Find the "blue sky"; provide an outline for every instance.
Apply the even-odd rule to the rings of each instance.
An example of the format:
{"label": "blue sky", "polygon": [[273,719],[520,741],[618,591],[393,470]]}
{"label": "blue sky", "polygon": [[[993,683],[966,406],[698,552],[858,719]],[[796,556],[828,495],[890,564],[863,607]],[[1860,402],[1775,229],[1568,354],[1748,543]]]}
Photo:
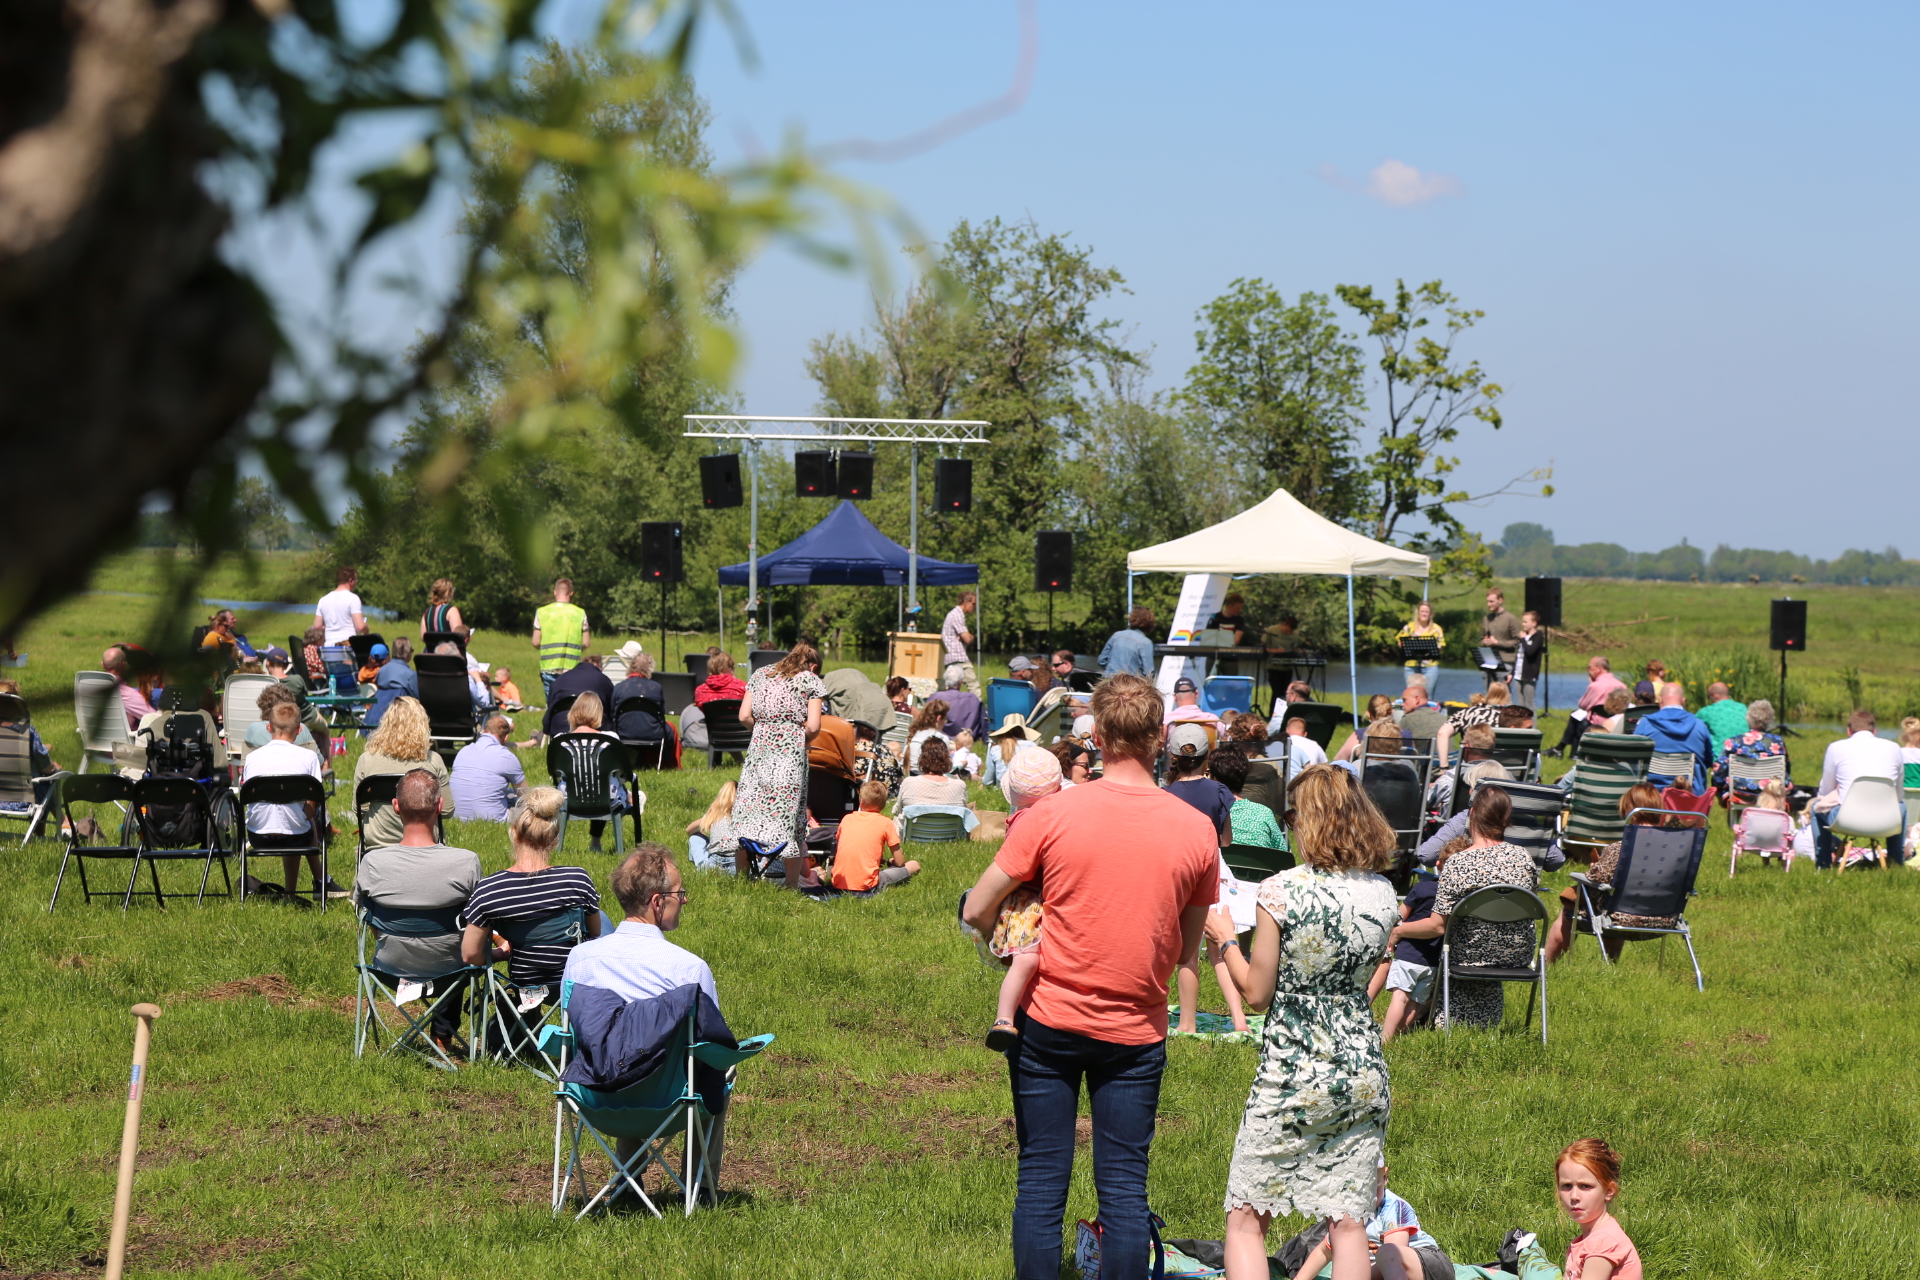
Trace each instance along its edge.
{"label": "blue sky", "polygon": [[[1191,358],[1194,311],[1238,276],[1261,276],[1286,292],[1437,278],[1487,317],[1465,346],[1506,389],[1507,428],[1461,442],[1465,482],[1483,486],[1535,465],[1555,467],[1556,498],[1499,500],[1468,518],[1492,536],[1511,520],[1539,520],[1564,541],[1610,540],[1639,549],[1723,540],[1826,556],[1850,546],[1920,548],[1907,529],[1914,415],[1903,374],[1915,340],[1915,82],[1908,65],[1920,28],[1913,6],[1224,5],[1038,4],[1038,57],[1030,92],[1019,111],[909,160],[842,165],[847,174],[886,189],[935,237],[961,218],[1030,217],[1044,230],[1067,233],[1125,274],[1131,292],[1110,309],[1153,354],[1154,386],[1176,385]],[[705,35],[695,69],[716,114],[712,142],[723,164],[800,128],[811,141],[900,137],[1007,91],[1021,46],[1015,0],[807,5],[742,2],[759,63],[748,71],[716,23]],[[772,415],[810,412],[815,394],[801,367],[809,339],[866,323],[870,285],[776,251],[748,268],[734,296],[749,350],[739,389],[742,408]]]}

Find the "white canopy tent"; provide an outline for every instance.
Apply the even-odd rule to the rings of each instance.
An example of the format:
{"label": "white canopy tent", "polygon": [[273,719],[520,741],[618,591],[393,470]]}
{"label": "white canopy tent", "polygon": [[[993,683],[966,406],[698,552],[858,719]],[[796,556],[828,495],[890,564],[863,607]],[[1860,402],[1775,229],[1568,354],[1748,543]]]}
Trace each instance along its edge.
{"label": "white canopy tent", "polygon": [[1358,711],[1353,579],[1357,576],[1429,578],[1429,557],[1365,537],[1316,514],[1284,490],[1276,489],[1267,499],[1230,519],[1171,541],[1128,554],[1128,606],[1132,607],[1132,579],[1137,574],[1153,572],[1247,576],[1259,574],[1339,575],[1347,580],[1350,682],[1354,708]]}

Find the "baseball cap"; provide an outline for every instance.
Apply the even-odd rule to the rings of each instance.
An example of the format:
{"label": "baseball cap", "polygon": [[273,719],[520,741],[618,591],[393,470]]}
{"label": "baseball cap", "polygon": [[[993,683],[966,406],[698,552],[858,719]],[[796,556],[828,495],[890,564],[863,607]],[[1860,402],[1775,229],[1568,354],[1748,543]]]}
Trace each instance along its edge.
{"label": "baseball cap", "polygon": [[1171,755],[1178,757],[1194,757],[1207,755],[1210,749],[1205,728],[1197,724],[1188,723],[1175,726],[1169,736],[1169,750]]}
{"label": "baseball cap", "polygon": [[276,646],[268,648],[262,656],[265,661],[281,664],[290,664],[289,654],[282,648]]}
{"label": "baseball cap", "polygon": [[369,652],[371,657],[388,657],[390,652],[388,646],[383,643],[376,643],[370,647]]}
{"label": "baseball cap", "polygon": [[1195,683],[1190,677],[1180,677],[1174,685],[1173,692],[1178,693],[1194,693],[1198,691]]}
{"label": "baseball cap", "polygon": [[1034,670],[1035,666],[1026,656],[1016,656],[1009,663],[1009,672],[1024,672]]}

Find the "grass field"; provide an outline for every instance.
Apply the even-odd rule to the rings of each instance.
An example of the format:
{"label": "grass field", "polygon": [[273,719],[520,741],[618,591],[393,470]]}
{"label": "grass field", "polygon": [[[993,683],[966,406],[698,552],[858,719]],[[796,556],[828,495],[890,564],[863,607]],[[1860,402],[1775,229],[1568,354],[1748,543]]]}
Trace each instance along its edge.
{"label": "grass field", "polygon": [[[267,904],[116,908],[67,899],[46,914],[59,846],[41,841],[10,852],[0,911],[8,946],[0,999],[10,1030],[0,1057],[0,1272],[90,1274],[104,1245],[135,1000],[160,1002],[133,1232],[133,1272],[250,1276],[655,1275],[677,1277],[1004,1276],[1015,1161],[1003,1065],[979,1045],[998,985],[953,926],[954,903],[993,851],[969,844],[912,848],[928,871],[876,900],[813,904],[769,887],[696,873],[679,941],[710,960],[734,1029],[779,1037],[742,1075],[728,1146],[728,1206],[687,1221],[624,1216],[577,1226],[551,1221],[546,1202],[553,1113],[531,1076],[488,1066],[447,1076],[410,1063],[355,1062],[350,1053],[352,918]],[[1509,1226],[1535,1228],[1556,1253],[1568,1239],[1548,1185],[1551,1155],[1574,1136],[1606,1135],[1627,1157],[1620,1213],[1654,1277],[1909,1276],[1920,1219],[1920,1098],[1913,1090],[1920,875],[1724,872],[1726,837],[1717,825],[1691,914],[1709,987],[1697,995],[1682,952],[1639,945],[1611,972],[1587,939],[1552,974],[1550,1048],[1522,1028],[1516,999],[1502,1033],[1412,1034],[1388,1046],[1396,1106],[1388,1149],[1396,1186],[1456,1258],[1487,1259]],[[1218,1236],[1225,1166],[1257,1054],[1251,1046],[1179,1040],[1172,1044],[1149,1194],[1174,1236]],[[146,605],[132,597],[91,596],[58,609],[20,636],[36,722],[64,764],[75,756],[69,679],[110,639],[136,634]],[[723,775],[698,768],[648,779],[648,836],[674,841]],[[500,829],[456,822],[449,832],[495,871],[508,861]],[[1794,742],[1795,775],[1811,782],[1825,737]],[[1090,1172],[1080,1161],[1068,1218],[1094,1214]],[[561,860],[608,871],[574,830]],[[1679,633],[1710,635],[1732,606]],[[246,625],[268,637],[289,628],[263,618]],[[262,599],[223,582],[207,594]]]}

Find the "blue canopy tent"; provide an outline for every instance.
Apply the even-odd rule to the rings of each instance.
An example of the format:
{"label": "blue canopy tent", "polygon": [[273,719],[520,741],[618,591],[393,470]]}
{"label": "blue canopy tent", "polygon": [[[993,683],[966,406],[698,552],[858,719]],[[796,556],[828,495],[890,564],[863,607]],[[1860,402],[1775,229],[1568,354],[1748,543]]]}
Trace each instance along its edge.
{"label": "blue canopy tent", "polygon": [[[904,585],[908,578],[909,551],[882,534],[852,502],[843,499],[827,517],[795,540],[758,558],[759,581],[763,585]],[[917,556],[916,573],[921,585],[943,586],[978,583],[979,574],[977,565],[953,563]],[[748,562],[721,567],[718,577],[721,585],[747,585]]]}

